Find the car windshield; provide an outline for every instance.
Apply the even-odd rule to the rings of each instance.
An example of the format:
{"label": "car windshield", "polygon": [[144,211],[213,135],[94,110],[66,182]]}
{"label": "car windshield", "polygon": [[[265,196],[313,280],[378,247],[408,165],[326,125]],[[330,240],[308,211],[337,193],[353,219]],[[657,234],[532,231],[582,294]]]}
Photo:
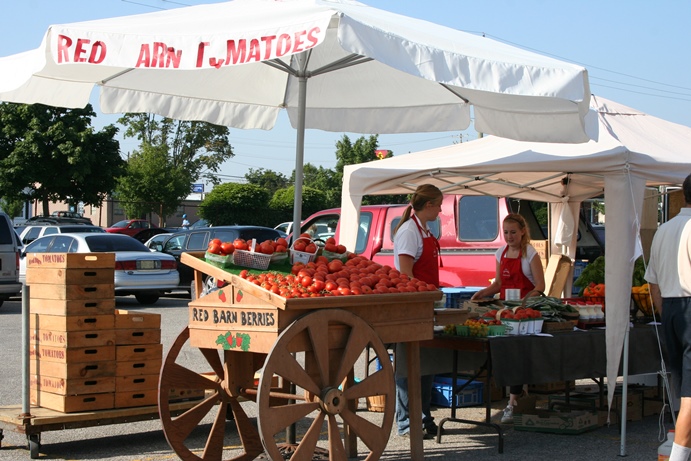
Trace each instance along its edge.
{"label": "car windshield", "polygon": [[148,252],[149,250],[144,244],[130,237],[126,236],[122,238],[109,234],[93,234],[95,235],[86,236],[85,240],[91,252],[114,252],[141,251]]}
{"label": "car windshield", "polygon": [[115,228],[126,228],[128,225],[130,221],[128,220],[124,220],[115,223],[110,227]]}

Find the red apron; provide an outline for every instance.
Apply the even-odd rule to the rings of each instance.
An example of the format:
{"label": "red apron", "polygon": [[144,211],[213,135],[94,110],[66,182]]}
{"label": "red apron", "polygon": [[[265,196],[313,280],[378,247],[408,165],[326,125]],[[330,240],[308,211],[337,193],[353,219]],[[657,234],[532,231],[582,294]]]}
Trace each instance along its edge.
{"label": "red apron", "polygon": [[422,238],[423,244],[421,256],[413,265],[413,273],[414,277],[420,280],[434,285],[439,288],[439,258],[440,248],[438,240],[426,229],[423,229],[415,215],[411,216],[419,231]]}
{"label": "red apron", "polygon": [[535,288],[534,284],[528,278],[523,272],[521,263],[522,251],[519,251],[519,254],[517,258],[506,258],[505,256],[509,248],[508,244],[501,256],[500,261],[501,289],[501,299],[506,299],[506,289],[521,289],[521,298],[524,298],[529,292]]}

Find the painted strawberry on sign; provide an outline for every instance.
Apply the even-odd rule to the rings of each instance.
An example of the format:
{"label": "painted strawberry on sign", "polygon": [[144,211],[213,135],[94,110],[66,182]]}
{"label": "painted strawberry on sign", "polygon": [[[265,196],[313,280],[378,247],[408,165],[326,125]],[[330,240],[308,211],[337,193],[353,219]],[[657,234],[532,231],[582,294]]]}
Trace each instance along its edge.
{"label": "painted strawberry on sign", "polygon": [[219,290],[218,293],[218,297],[221,302],[225,303],[227,299],[224,291],[223,290]]}
{"label": "painted strawberry on sign", "polygon": [[243,293],[241,289],[237,290],[236,298],[236,302],[238,303],[241,302],[241,301],[243,297]]}

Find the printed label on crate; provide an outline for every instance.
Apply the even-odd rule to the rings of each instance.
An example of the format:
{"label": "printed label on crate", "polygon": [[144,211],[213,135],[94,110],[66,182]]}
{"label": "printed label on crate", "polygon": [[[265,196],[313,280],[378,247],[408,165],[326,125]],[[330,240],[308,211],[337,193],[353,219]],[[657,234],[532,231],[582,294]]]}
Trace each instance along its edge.
{"label": "printed label on crate", "polygon": [[29,253],[26,258],[27,268],[38,267],[63,268],[114,268],[115,264],[115,253]]}
{"label": "printed label on crate", "polygon": [[275,330],[277,318],[275,310],[254,310],[245,308],[239,309],[224,309],[207,307],[195,306],[190,305],[190,325],[198,326],[235,325],[245,327],[255,327],[259,329],[264,329]]}
{"label": "printed label on crate", "polygon": [[83,331],[70,332],[46,330],[32,330],[30,334],[30,339],[32,343],[48,346],[75,347],[84,347],[114,345],[115,343],[115,330]]}

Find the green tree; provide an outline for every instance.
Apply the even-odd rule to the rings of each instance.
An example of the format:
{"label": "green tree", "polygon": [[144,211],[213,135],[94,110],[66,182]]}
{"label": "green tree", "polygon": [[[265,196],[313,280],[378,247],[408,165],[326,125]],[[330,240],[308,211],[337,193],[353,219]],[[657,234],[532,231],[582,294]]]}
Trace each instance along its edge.
{"label": "green tree", "polygon": [[267,191],[269,197],[272,197],[277,190],[289,187],[290,181],[284,174],[261,168],[256,170],[250,168],[247,174],[245,174],[245,178],[249,184],[257,185]]}
{"label": "green tree", "polygon": [[[282,220],[275,220],[277,223],[289,220],[292,220],[292,216],[294,205],[295,189],[294,185],[287,188],[279,190],[275,193],[268,206],[276,212],[276,216],[280,215]],[[328,207],[326,194],[323,191],[304,186],[302,193],[302,214],[301,218],[304,219],[315,212]]]}
{"label": "green tree", "polygon": [[181,166],[173,164],[165,146],[154,146],[145,143],[140,151],[136,151],[131,155],[127,165],[126,175],[120,178],[116,191],[116,196],[129,217],[139,217],[152,212],[160,213],[161,218],[175,213],[179,204],[190,192],[190,185],[188,172]]}
{"label": "green tree", "polygon": [[90,105],[83,109],[65,109],[36,104],[31,105],[4,103],[0,105],[0,196],[19,200],[31,197],[42,202],[43,214],[48,214],[50,202],[64,201],[74,204],[79,202],[99,206],[108,194],[115,188],[117,178],[124,172],[124,163],[119,154],[119,143],[114,138],[118,130],[115,126],[109,125],[96,132],[91,125],[91,119],[96,115]]}
{"label": "green tree", "polygon": [[265,190],[259,186],[251,184],[225,183],[215,187],[205,198],[199,208],[199,215],[214,226],[240,224],[272,226],[272,212],[268,209],[269,195]]}
{"label": "green tree", "polygon": [[17,217],[22,215],[23,207],[24,209],[25,200],[17,199],[3,198],[0,202],[0,208],[11,218]]}
{"label": "green tree", "polygon": [[[325,196],[324,208],[340,207],[342,175],[339,175],[336,171],[322,167],[317,167],[307,162],[303,168],[303,186],[323,192]],[[294,184],[295,173],[294,171],[290,181]]]}

